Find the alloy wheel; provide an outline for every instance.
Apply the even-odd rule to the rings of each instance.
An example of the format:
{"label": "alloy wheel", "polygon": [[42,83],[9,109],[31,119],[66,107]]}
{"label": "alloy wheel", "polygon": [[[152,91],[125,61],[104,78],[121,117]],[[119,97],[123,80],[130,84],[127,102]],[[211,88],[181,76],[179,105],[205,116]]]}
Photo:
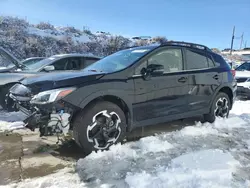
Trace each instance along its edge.
{"label": "alloy wheel", "polygon": [[214,114],[216,117],[220,117],[224,118],[227,117],[227,116],[229,112],[229,104],[228,106],[229,102],[228,99],[224,97],[222,97],[218,99],[215,105],[216,105],[214,112]]}
{"label": "alloy wheel", "polygon": [[121,120],[117,113],[114,112],[110,112],[110,113],[106,110],[99,112],[93,116],[92,120],[92,124],[88,125],[87,130],[87,137],[88,141],[94,143],[94,148],[99,149],[106,149],[117,141],[121,133],[121,129],[120,126]]}

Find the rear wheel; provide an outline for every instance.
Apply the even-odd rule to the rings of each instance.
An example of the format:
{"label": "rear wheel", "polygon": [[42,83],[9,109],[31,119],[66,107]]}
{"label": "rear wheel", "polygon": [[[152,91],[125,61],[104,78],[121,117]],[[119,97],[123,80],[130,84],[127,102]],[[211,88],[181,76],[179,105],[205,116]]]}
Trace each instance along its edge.
{"label": "rear wheel", "polygon": [[211,107],[210,112],[209,114],[205,114],[204,116],[204,120],[208,122],[213,123],[217,117],[227,118],[229,114],[229,112],[231,108],[231,103],[227,94],[222,92],[220,92],[215,98]]}
{"label": "rear wheel", "polygon": [[123,111],[116,105],[110,102],[106,101],[102,101],[91,105],[81,112],[77,114],[73,121],[72,126],[73,124],[73,130],[74,138],[77,144],[82,148],[84,153],[88,154],[93,151],[102,150],[106,150],[112,145],[122,141],[124,139],[126,132],[126,118]]}

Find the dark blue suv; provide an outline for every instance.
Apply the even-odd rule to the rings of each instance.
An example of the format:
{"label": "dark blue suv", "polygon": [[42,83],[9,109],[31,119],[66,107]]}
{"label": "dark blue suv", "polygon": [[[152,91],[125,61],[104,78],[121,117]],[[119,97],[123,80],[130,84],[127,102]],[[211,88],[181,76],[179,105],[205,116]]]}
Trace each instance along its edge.
{"label": "dark blue suv", "polygon": [[228,117],[229,112],[232,107],[236,92],[237,85],[234,77],[234,73],[229,66],[221,56],[213,52],[206,46],[191,43],[170,41],[163,44],[130,48],[117,52],[94,63],[80,72],[49,73],[45,75],[27,78],[14,86],[10,89],[9,98],[15,101],[15,106],[28,115],[25,122],[29,128],[33,129],[39,127],[42,135],[50,135],[56,133],[64,133],[72,130],[76,143],[87,153],[96,150],[103,150],[114,144],[123,140],[126,134],[136,127],[160,123],[204,114],[205,121],[214,122],[216,117]]}

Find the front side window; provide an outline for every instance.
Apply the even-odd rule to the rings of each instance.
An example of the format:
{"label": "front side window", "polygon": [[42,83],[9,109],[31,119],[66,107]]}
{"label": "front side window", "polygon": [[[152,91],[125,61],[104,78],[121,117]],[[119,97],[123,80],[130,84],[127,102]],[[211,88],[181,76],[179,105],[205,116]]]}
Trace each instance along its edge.
{"label": "front side window", "polygon": [[194,50],[190,49],[186,49],[187,68],[188,70],[197,69],[201,69],[208,68],[208,61],[206,55],[204,53]]}
{"label": "front side window", "polygon": [[55,68],[55,70],[65,70],[66,67],[69,60],[68,58],[65,58],[61,59],[57,61],[50,65],[53,65]]}
{"label": "front side window", "polygon": [[68,60],[65,70],[80,70],[81,64],[81,58],[75,57],[73,58],[68,58]]}
{"label": "front side window", "polygon": [[109,73],[118,71],[126,68],[133,64],[139,59],[151,51],[155,48],[157,48],[154,46],[149,46],[145,47],[135,48],[119,51],[100,60],[92,64],[85,69],[83,70],[86,71],[97,71]]}
{"label": "front side window", "polygon": [[151,64],[156,64],[163,65],[164,69],[164,72],[178,72],[183,70],[183,64],[182,53],[181,49],[174,49],[170,48],[172,49],[166,49],[156,53],[149,58],[139,66],[136,69],[135,73],[136,75],[140,74],[141,70]]}

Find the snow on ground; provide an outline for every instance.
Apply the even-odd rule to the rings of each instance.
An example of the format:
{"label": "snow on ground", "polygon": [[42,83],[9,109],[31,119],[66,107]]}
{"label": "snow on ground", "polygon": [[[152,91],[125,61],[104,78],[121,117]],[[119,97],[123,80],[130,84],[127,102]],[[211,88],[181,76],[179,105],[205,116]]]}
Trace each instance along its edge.
{"label": "snow on ground", "polygon": [[20,121],[14,122],[9,123],[9,122],[4,121],[0,121],[0,132],[3,131],[10,131],[18,129],[22,129],[24,127],[24,123]]}
{"label": "snow on ground", "polygon": [[75,169],[65,169],[54,174],[39,178],[21,181],[20,183],[8,185],[2,187],[23,187],[27,188],[32,187],[42,188],[49,187],[114,187],[125,188],[129,187],[134,188],[164,188],[166,187],[185,188],[229,187],[245,188],[250,186],[250,118],[250,101],[236,101],[230,115],[229,119],[217,119],[214,124],[196,122],[194,126],[188,126],[182,129],[171,132],[167,132],[153,136],[146,137],[134,142],[129,142],[123,145],[119,144],[111,147],[109,151],[93,153],[84,158],[77,161]]}

